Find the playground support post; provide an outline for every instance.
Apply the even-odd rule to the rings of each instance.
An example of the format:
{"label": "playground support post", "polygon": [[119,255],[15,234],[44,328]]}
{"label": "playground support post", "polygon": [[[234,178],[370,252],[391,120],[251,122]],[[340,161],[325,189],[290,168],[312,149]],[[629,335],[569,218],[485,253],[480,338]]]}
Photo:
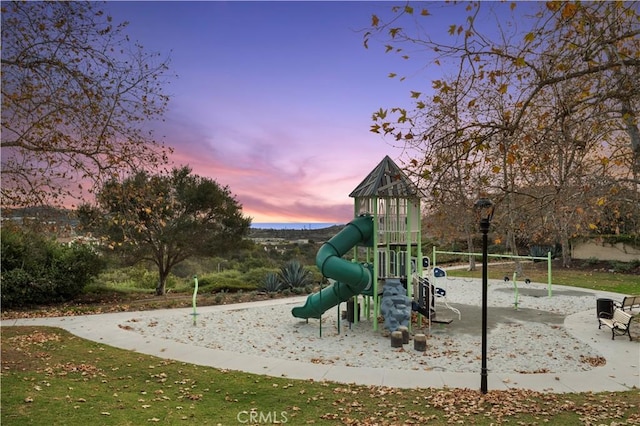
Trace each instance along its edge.
{"label": "playground support post", "polygon": [[547,264],[548,272],[547,270],[548,282],[548,297],[552,297],[552,288],[551,281],[552,283],[551,276],[552,272],[551,263],[552,258],[551,256],[551,252],[550,250],[547,254]]}
{"label": "playground support post", "polygon": [[474,207],[480,219],[480,230],[482,234],[482,263],[483,267],[482,278],[482,332],[481,355],[481,392],[485,395],[488,391],[487,354],[487,315],[488,271],[488,233],[493,215],[494,211],[494,204],[488,199],[482,198],[475,203]]}
{"label": "playground support post", "polygon": [[196,323],[196,318],[198,314],[197,315],[196,308],[196,301],[198,289],[198,282],[197,275],[193,275],[194,281],[194,290],[192,300],[192,304],[193,310],[192,314],[193,318],[193,324],[195,327]]}

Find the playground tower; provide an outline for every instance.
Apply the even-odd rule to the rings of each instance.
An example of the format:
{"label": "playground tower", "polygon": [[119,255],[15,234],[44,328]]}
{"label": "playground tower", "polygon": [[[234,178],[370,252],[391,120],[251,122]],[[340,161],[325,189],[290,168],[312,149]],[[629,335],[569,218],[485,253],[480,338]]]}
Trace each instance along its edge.
{"label": "playground tower", "polygon": [[[412,274],[422,276],[421,221],[420,199],[424,195],[388,155],[384,158],[350,194],[354,201],[354,213],[356,217],[369,213],[373,219],[373,240],[371,246],[365,249],[365,258],[356,260],[373,263],[373,329],[378,330],[378,322],[381,290],[386,279],[393,278],[407,279],[407,296],[412,297]],[[365,299],[365,306],[369,306],[370,300]],[[358,255],[356,246],[354,256]]]}
{"label": "playground tower", "polygon": [[[316,257],[316,264],[324,276],[332,279],[333,283],[308,297],[304,305],[292,308],[292,316],[305,319],[314,318],[320,319],[328,309],[337,306],[352,299],[359,312],[359,297],[364,295],[364,305],[367,318],[373,313],[373,328],[377,331],[380,312],[380,299],[384,285],[390,279],[395,280],[386,290],[402,291],[401,281],[406,279],[407,297],[412,298],[412,280],[414,273],[422,277],[421,226],[420,201],[422,194],[390,157],[386,156],[350,194],[355,200],[354,218],[337,234],[321,246]],[[353,249],[353,262],[342,257]],[[406,308],[405,299],[401,304]],[[354,322],[359,317],[354,314]]]}

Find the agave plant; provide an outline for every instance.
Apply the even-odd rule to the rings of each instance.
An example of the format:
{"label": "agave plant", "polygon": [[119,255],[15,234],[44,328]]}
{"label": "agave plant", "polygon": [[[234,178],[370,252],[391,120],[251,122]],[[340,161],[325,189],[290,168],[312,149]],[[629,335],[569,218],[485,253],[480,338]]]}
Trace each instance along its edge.
{"label": "agave plant", "polygon": [[282,284],[277,274],[270,271],[265,277],[262,284],[261,290],[262,290],[268,293],[274,293],[280,291]]}
{"label": "agave plant", "polygon": [[299,288],[303,288],[311,283],[310,271],[306,269],[297,261],[293,260],[286,263],[281,269],[279,275],[280,280],[285,288],[292,289]]}

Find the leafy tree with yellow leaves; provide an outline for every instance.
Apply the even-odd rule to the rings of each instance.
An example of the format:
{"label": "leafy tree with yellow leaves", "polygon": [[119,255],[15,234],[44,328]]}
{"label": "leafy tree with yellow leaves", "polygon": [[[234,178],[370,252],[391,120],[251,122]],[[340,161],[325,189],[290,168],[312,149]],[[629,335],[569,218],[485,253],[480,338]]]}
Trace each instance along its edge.
{"label": "leafy tree with yellow leaves", "polygon": [[[365,46],[380,40],[388,51],[408,60],[416,60],[434,76],[428,84],[409,91],[412,108],[396,107],[375,111],[371,131],[404,143],[408,157],[407,169],[435,199],[432,205],[444,208],[451,204],[439,197],[455,188],[457,205],[470,205],[480,190],[489,193],[500,205],[496,215],[508,243],[515,252],[516,240],[546,239],[563,244],[568,253],[568,238],[612,227],[602,222],[607,206],[616,205],[622,211],[638,211],[640,202],[640,9],[636,2],[549,2],[543,3],[428,3],[394,5],[388,18],[373,16],[370,29],[364,35]],[[458,11],[446,34],[437,33],[435,29],[452,8]],[[391,73],[390,77],[405,81],[407,76]],[[627,232],[640,233],[637,227]]]}
{"label": "leafy tree with yellow leaves", "polygon": [[145,124],[163,116],[169,99],[163,90],[168,81],[168,60],[157,53],[147,53],[140,44],[131,42],[125,32],[127,23],[116,23],[92,2],[77,1],[41,2],[12,1],[2,3],[2,50],[1,54],[2,126],[2,206],[56,205],[80,198],[103,182],[130,168],[157,167],[167,162],[168,149],[154,140]]}
{"label": "leafy tree with yellow leaves", "polygon": [[192,256],[216,256],[243,247],[251,222],[250,218],[243,216],[241,204],[234,198],[228,187],[222,187],[216,181],[191,174],[189,167],[174,168],[169,174],[151,175],[145,172],[140,172],[121,180],[115,179],[106,183],[97,193],[97,206],[83,205],[78,209],[81,227],[102,237],[107,248],[119,254],[128,262],[149,261],[156,265],[160,274],[156,291],[157,295],[165,294],[166,280],[174,266]]}

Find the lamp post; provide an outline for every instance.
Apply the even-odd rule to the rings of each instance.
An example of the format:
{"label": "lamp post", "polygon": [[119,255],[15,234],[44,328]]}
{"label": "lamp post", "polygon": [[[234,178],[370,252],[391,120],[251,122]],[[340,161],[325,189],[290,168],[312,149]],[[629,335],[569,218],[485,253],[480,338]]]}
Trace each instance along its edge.
{"label": "lamp post", "polygon": [[480,198],[474,205],[479,222],[479,226],[482,236],[482,321],[481,366],[481,392],[486,394],[488,390],[487,355],[487,302],[488,280],[487,260],[488,256],[487,250],[488,242],[488,237],[487,237],[494,211],[494,205],[491,200],[484,198]]}

